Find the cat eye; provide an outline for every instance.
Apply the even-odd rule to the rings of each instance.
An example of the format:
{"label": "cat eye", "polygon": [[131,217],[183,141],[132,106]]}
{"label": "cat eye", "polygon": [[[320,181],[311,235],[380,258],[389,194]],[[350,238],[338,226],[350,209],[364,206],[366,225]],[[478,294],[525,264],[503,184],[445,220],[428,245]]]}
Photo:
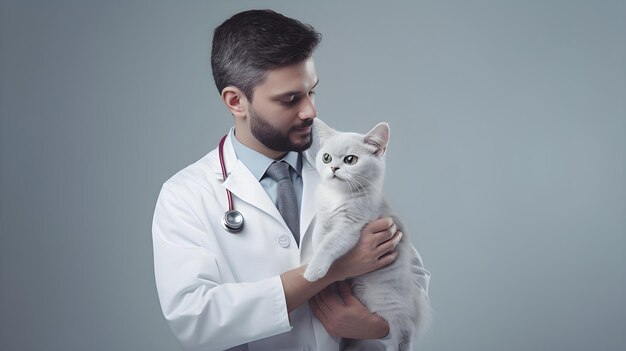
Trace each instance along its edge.
{"label": "cat eye", "polygon": [[332,157],[327,153],[324,154],[322,159],[324,163],[328,163],[332,161]]}
{"label": "cat eye", "polygon": [[358,157],[353,155],[349,155],[344,158],[344,163],[348,164],[349,165],[353,165],[357,162],[358,158]]}

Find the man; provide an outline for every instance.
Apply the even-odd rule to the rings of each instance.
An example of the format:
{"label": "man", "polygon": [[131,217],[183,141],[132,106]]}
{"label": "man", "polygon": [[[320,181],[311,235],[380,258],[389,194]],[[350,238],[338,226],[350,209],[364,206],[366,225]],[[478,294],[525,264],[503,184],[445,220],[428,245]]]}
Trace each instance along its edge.
{"label": "man", "polygon": [[[389,330],[388,322],[372,313],[353,296],[345,279],[369,272],[391,263],[398,256],[394,249],[401,235],[389,217],[369,223],[363,230],[359,243],[351,252],[336,261],[324,278],[311,284],[302,275],[312,254],[311,239],[314,224],[314,194],[318,179],[314,159],[317,142],[312,124],[317,115],[314,103],[314,89],[319,81],[311,54],[322,37],[311,27],[271,11],[254,10],[238,13],[215,29],[211,59],[214,79],[226,107],[234,117],[235,125],[224,141],[223,152],[215,150],[170,178],[163,186],[155,209],[153,231],[156,282],[163,312],[178,340],[187,350],[338,350],[340,338],[376,339],[385,337]],[[245,218],[243,231],[236,233],[228,232],[221,223],[222,214],[229,208],[226,188],[233,193],[233,205]],[[426,294],[429,275],[416,254],[415,265],[419,272],[420,285]],[[273,179],[274,164],[281,164],[289,172],[280,180]],[[221,158],[229,176],[223,180]],[[337,282],[340,295],[328,287]],[[285,200],[284,189],[288,189],[291,200]],[[282,201],[294,201],[286,207]]]}

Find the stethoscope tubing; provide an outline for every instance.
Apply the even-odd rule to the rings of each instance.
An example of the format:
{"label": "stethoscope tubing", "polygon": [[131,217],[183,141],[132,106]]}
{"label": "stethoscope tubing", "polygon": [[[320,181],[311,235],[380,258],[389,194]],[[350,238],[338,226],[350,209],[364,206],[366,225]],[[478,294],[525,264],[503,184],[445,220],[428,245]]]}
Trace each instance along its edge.
{"label": "stethoscope tubing", "polygon": [[[222,224],[224,228],[231,233],[238,233],[243,229],[244,225],[244,218],[242,214],[234,209],[232,194],[230,190],[226,189],[228,200],[229,209],[224,214],[222,218]],[[227,137],[226,134],[220,141],[218,149],[220,164],[224,182],[228,176],[226,170],[223,154],[223,146]]]}
{"label": "stethoscope tubing", "polygon": [[[222,171],[223,179],[225,182],[227,178],[227,174],[223,155],[223,146],[228,135],[224,135],[220,141],[219,146],[219,157],[221,169]],[[234,209],[232,197],[232,193],[227,189],[226,190],[228,199],[229,211],[233,211]]]}

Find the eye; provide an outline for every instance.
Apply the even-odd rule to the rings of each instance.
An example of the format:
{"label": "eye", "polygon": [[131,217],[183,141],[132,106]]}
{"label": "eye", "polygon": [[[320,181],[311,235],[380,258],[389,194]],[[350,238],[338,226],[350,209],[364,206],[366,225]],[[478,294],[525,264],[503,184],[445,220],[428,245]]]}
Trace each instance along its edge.
{"label": "eye", "polygon": [[280,103],[286,105],[290,106],[295,104],[301,99],[295,95],[291,95],[288,99],[284,100],[281,100]]}
{"label": "eye", "polygon": [[332,161],[332,157],[327,153],[324,154],[322,159],[324,163],[328,163]]}
{"label": "eye", "polygon": [[358,158],[358,157],[353,155],[349,155],[344,158],[344,163],[348,164],[349,165],[353,165],[357,162]]}

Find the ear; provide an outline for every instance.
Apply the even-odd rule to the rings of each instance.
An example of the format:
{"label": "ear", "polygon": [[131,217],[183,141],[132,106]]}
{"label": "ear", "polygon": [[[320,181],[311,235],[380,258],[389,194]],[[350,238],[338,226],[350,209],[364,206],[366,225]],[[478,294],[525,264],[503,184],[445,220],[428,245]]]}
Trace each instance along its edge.
{"label": "ear", "polygon": [[323,122],[318,118],[314,118],[314,123],[315,127],[320,139],[323,140],[328,138],[332,136],[337,133],[334,129],[331,128]]}
{"label": "ear", "polygon": [[370,132],[365,135],[364,140],[365,143],[376,147],[375,155],[380,157],[384,155],[386,151],[388,145],[390,133],[389,125],[385,122],[377,124]]}
{"label": "ear", "polygon": [[246,97],[244,93],[239,89],[233,86],[227,86],[222,90],[221,95],[223,101],[227,108],[235,118],[245,118],[247,115],[248,106],[248,102]]}

